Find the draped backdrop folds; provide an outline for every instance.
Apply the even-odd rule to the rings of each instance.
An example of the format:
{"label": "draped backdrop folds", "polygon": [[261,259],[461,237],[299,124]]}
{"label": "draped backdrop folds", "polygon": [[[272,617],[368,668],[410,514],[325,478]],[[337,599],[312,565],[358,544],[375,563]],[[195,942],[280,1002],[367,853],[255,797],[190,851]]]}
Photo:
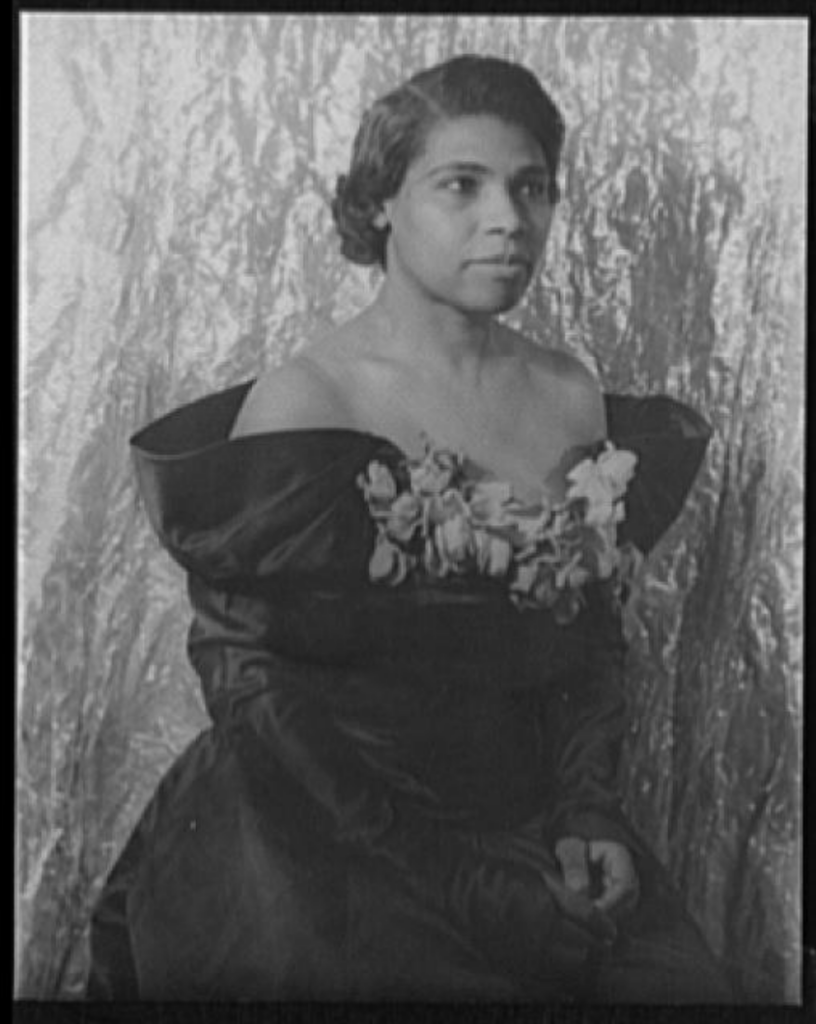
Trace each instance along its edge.
{"label": "draped backdrop folds", "polygon": [[800,952],[805,108],[806,22],[787,20],[430,16],[88,14],[31,14],[23,18],[20,429],[20,605],[18,709],[17,994],[31,999],[81,996],[88,963],[88,915],[104,877],[164,770],[208,721],[184,650],[188,616],[182,573],[157,546],[135,492],[127,441],[138,427],[171,407],[247,378],[285,358],[309,335],[356,313],[375,293],[377,273],[343,261],[327,206],[361,113],[375,97],[427,64],[468,50],[519,59],[537,73],[562,108],[568,124],[559,204],[546,267],[511,321],[545,344],[569,350],[591,366],[609,391],[665,392],[698,408],[715,427],[708,456],[687,508],[652,557],[627,613],[632,721],[621,772],[628,812],[686,894],[692,912],[750,1001],[799,1001]]}

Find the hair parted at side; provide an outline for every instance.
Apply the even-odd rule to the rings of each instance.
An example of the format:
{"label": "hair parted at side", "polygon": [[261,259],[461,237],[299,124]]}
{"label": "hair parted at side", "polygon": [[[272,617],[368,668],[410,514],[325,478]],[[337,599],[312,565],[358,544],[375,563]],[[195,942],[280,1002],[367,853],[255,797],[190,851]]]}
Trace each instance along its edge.
{"label": "hair parted at side", "polygon": [[488,114],[525,128],[541,145],[550,174],[550,202],[558,202],[559,192],[556,177],[565,131],[563,116],[533,73],[519,64],[496,57],[465,54],[421,72],[375,102],[364,115],[353,144],[349,174],[339,176],[331,209],[341,240],[341,253],[353,262],[364,265],[378,263],[384,268],[388,228],[376,227],[374,222],[385,200],[394,196],[399,190],[409,164],[420,154],[429,130],[442,119]]}

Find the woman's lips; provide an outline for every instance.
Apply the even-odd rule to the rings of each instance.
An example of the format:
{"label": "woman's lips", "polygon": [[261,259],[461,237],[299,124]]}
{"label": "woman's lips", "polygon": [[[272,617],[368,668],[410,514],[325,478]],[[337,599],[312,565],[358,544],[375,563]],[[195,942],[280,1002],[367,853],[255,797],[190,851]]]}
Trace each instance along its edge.
{"label": "woman's lips", "polygon": [[502,253],[488,256],[472,258],[469,262],[480,264],[498,264],[502,265],[519,263],[526,264],[530,261],[521,254],[507,254]]}
{"label": "woman's lips", "polygon": [[512,257],[508,259],[501,257],[490,258],[476,259],[469,261],[468,265],[500,277],[513,277],[528,271],[530,262],[521,257]]}

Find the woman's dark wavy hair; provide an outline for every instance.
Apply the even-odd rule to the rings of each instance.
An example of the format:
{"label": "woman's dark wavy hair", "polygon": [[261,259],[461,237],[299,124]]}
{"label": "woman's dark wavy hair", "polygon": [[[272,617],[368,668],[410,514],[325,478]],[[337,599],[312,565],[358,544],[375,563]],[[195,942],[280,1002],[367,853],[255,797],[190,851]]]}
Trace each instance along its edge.
{"label": "woman's dark wavy hair", "polygon": [[384,202],[398,192],[410,163],[420,154],[429,130],[443,118],[489,114],[525,128],[541,145],[550,174],[549,200],[554,204],[560,198],[556,177],[565,131],[562,115],[535,76],[521,65],[495,57],[463,55],[423,71],[380,99],[364,115],[353,144],[350,172],[338,178],[331,209],[341,240],[341,251],[350,261],[367,266],[378,262],[384,268],[388,228],[377,228],[373,223]]}

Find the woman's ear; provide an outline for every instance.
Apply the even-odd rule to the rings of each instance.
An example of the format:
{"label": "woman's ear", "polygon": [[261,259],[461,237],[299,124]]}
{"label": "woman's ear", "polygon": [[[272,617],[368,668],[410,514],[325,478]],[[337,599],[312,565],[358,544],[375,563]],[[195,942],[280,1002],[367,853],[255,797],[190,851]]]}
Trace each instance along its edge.
{"label": "woman's ear", "polygon": [[380,209],[373,219],[372,223],[377,229],[382,230],[390,227],[392,219],[393,203],[393,198],[383,200]]}

